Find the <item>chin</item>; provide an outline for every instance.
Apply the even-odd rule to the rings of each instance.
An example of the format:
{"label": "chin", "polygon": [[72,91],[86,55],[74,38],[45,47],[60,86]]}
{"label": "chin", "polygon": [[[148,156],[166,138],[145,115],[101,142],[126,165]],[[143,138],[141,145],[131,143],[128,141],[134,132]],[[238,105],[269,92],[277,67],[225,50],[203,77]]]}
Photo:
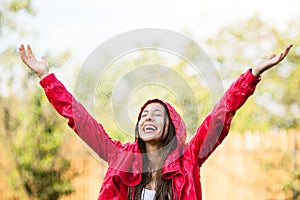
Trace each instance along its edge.
{"label": "chin", "polygon": [[150,134],[152,135],[148,134],[149,135],[145,134],[142,134],[144,135],[140,135],[141,139],[145,142],[149,142],[155,140],[159,139],[157,138],[157,134]]}
{"label": "chin", "polygon": [[141,137],[141,138],[144,142],[148,142],[153,140],[155,138],[152,136],[148,136],[150,137]]}

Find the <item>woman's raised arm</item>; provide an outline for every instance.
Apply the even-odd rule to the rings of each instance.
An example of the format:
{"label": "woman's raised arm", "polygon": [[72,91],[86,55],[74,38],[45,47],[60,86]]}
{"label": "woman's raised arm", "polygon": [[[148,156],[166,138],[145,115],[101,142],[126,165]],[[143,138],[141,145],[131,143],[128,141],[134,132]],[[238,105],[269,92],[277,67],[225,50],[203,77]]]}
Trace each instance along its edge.
{"label": "woman's raised arm", "polygon": [[194,151],[194,155],[198,161],[200,167],[210,155],[212,153],[228,134],[230,128],[231,122],[236,112],[246,101],[250,96],[254,93],[256,86],[260,80],[260,75],[264,72],[270,69],[275,66],[283,60],[287,55],[289,51],[293,45],[290,44],[285,48],[283,52],[278,55],[273,54],[266,59],[255,63],[254,67],[243,74],[236,80],[232,84],[219,101],[214,107],[210,114],[208,115],[198,129],[196,134],[188,146]]}
{"label": "woman's raised arm", "polygon": [[108,161],[108,154],[112,153],[116,150],[120,149],[122,146],[120,142],[112,140],[105,131],[101,124],[96,121],[88,112],[83,105],[78,102],[71,93],[67,91],[63,84],[58,80],[56,78],[54,74],[49,74],[49,68],[45,57],[42,57],[42,61],[38,61],[33,54],[29,45],[27,45],[27,52],[22,44],[19,49],[21,58],[25,65],[29,68],[40,77],[41,80],[40,83],[44,90],[47,97],[49,101],[59,114],[68,119],[68,124],[86,144],[96,152],[100,157],[106,161]]}

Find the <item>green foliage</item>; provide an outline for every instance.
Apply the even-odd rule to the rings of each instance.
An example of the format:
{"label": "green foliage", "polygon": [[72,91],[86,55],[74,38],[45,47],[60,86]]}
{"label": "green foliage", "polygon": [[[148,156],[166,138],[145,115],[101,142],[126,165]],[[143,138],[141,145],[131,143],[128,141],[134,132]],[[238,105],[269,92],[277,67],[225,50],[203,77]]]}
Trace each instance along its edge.
{"label": "green foliage", "polygon": [[27,11],[28,13],[33,14],[34,14],[34,11],[32,7],[31,6],[31,0],[14,0],[10,2],[8,6],[8,9],[13,12],[18,12],[23,9]]}
{"label": "green foliage", "polygon": [[[70,181],[75,174],[66,175],[70,167],[70,161],[64,158],[60,151],[63,141],[63,133],[66,131],[62,128],[64,123],[60,121],[57,115],[51,109],[41,90],[35,90],[27,93],[27,100],[22,100],[16,96],[4,97],[5,103],[1,104],[3,112],[2,120],[4,123],[5,141],[7,146],[13,154],[15,167],[11,169],[12,174],[11,183],[17,192],[24,188],[30,199],[58,199],[61,195],[69,194],[74,191]],[[23,101],[21,106],[20,102]]]}
{"label": "green foliage", "polygon": [[[0,91],[0,134],[2,139],[0,147],[11,155],[10,162],[12,166],[4,172],[10,175],[10,184],[14,191],[14,196],[23,199],[25,199],[24,192],[29,199],[55,200],[64,195],[71,194],[74,190],[71,184],[71,180],[76,174],[70,172],[70,161],[62,154],[61,150],[64,140],[64,134],[66,131],[64,120],[57,115],[51,107],[45,97],[41,89],[37,84],[37,80],[31,72],[26,73],[25,67],[20,61],[17,47],[11,46],[6,37],[10,33],[22,36],[22,30],[18,28],[14,17],[26,13],[30,15],[34,14],[30,0],[14,0],[10,1],[5,1],[0,9],[0,40],[5,41],[5,46],[2,46],[0,58],[1,66],[0,85],[6,90]],[[67,51],[59,55],[54,55],[47,53],[52,60],[51,67],[57,63],[63,64],[71,55],[71,51]],[[2,181],[8,181],[3,178]]]}
{"label": "green foliage", "polygon": [[[10,31],[13,32],[18,29],[20,32],[21,29],[19,29],[16,23],[15,18],[17,16],[22,12],[26,13],[30,15],[34,15],[35,14],[33,9],[31,6],[31,0],[9,0],[7,1],[3,1],[1,2],[0,15],[0,35],[1,37],[6,36],[2,34],[6,31]],[[21,32],[17,33],[21,35]],[[1,38],[0,38],[1,41],[3,39]]]}
{"label": "green foliage", "polygon": [[20,138],[14,145],[16,150],[18,170],[22,181],[29,195],[37,199],[58,199],[59,196],[73,192],[74,190],[70,183],[72,176],[68,177],[64,177],[70,166],[70,162],[63,157],[60,152],[59,153],[63,140],[63,135],[62,123],[58,120],[58,116],[52,112],[45,110],[49,105],[42,92],[38,92],[32,95],[31,99],[28,103],[29,107],[24,111],[33,113],[24,120],[28,127],[26,126],[27,134]]}

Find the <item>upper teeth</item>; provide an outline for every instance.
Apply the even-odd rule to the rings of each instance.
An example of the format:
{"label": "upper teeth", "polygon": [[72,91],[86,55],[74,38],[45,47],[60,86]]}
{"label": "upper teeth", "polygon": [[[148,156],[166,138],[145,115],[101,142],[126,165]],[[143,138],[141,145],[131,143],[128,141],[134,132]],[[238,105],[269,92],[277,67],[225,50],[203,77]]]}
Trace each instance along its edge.
{"label": "upper teeth", "polygon": [[146,127],[145,125],[145,130],[155,130],[156,128],[154,126],[148,125]]}

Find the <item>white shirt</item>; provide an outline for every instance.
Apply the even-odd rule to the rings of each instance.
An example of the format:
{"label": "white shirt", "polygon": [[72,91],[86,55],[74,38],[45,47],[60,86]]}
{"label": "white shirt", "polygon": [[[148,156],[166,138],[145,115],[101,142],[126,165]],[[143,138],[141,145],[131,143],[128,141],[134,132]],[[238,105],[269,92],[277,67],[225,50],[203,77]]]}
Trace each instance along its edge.
{"label": "white shirt", "polygon": [[141,196],[141,200],[153,200],[155,195],[155,190],[152,190],[144,188],[143,189]]}

